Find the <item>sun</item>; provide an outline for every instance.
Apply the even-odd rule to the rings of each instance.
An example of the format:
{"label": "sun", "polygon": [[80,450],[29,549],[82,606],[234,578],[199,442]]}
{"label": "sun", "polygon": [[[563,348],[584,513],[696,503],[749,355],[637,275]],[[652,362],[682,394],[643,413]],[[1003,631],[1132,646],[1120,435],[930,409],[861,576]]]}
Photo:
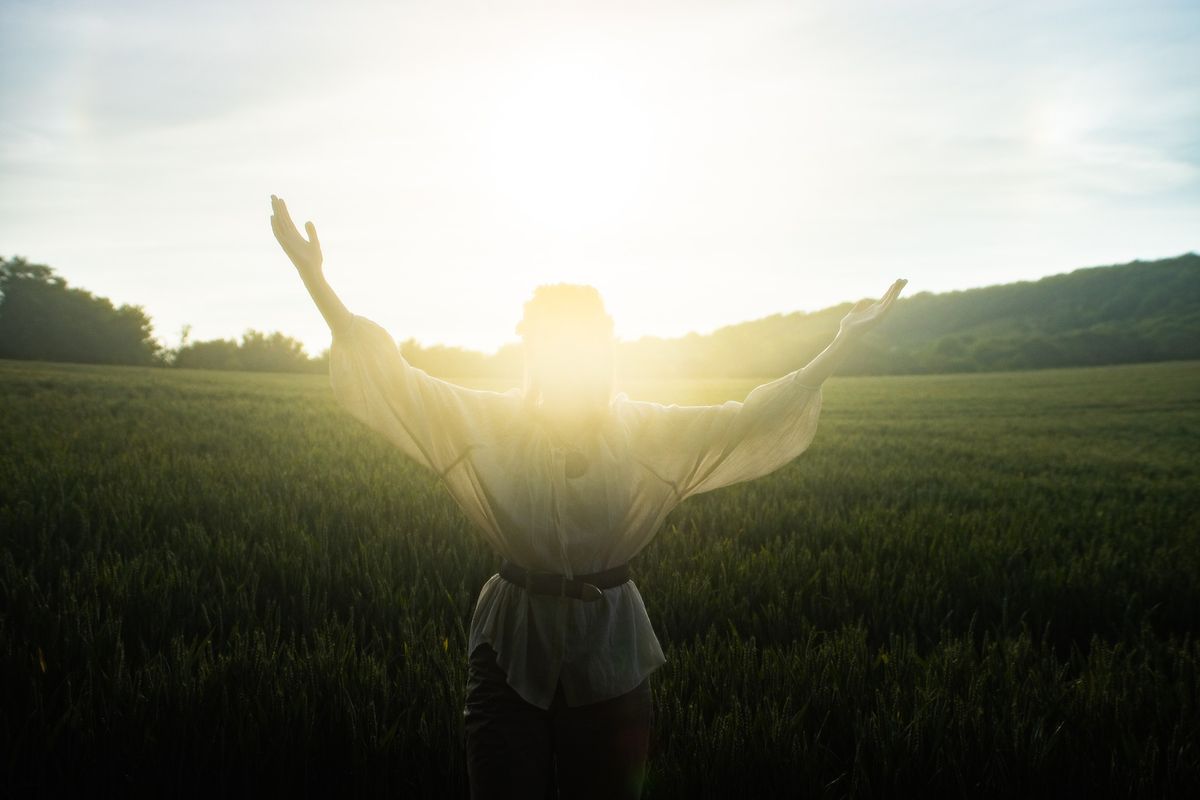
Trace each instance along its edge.
{"label": "sun", "polygon": [[528,224],[561,232],[575,232],[604,226],[628,218],[636,209],[650,161],[651,116],[639,97],[635,78],[617,65],[582,55],[562,54],[526,62],[499,83],[486,129],[481,132],[488,176],[505,207]]}

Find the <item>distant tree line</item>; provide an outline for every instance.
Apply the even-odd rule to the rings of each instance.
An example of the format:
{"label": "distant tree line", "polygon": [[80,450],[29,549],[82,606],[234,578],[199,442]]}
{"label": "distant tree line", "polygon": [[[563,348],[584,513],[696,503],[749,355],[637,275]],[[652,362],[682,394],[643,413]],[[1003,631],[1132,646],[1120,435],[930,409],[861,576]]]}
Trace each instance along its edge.
{"label": "distant tree line", "polygon": [[[837,374],[899,374],[1002,370],[1200,359],[1200,255],[1189,253],[1169,259],[1087,268],[1034,280],[938,294],[923,292],[898,299],[888,317],[849,351]],[[852,301],[818,311],[780,314],[721,328],[707,335],[692,334],[674,339],[647,337],[621,345],[622,377],[715,377],[750,378],[784,374],[804,364],[828,344]]]}
{"label": "distant tree line", "polygon": [[325,372],[328,368],[328,351],[312,359],[307,355],[301,342],[278,332],[266,333],[251,329],[244,332],[240,342],[232,339],[217,339],[189,342],[190,327],[185,327],[180,347],[171,352],[170,365],[179,368],[284,372]]}
{"label": "distant tree line", "polygon": [[153,335],[152,321],[141,306],[129,305],[115,306],[110,300],[70,285],[50,267],[17,257],[10,259],[0,258],[0,358],[189,368],[291,372],[319,372],[327,370],[328,353],[310,359],[300,342],[279,332],[267,333],[247,329],[240,342],[226,339],[187,342],[188,327],[179,348],[165,348]]}
{"label": "distant tree line", "polygon": [[1174,258],[1080,269],[1035,280],[939,294],[919,293],[896,304],[892,314],[868,335],[840,372],[864,374],[981,371],[1200,359],[1200,255],[1189,253]]}
{"label": "distant tree line", "polygon": [[[1200,255],[1191,252],[1174,258],[1082,269],[1041,279],[940,294],[924,292],[899,299],[888,317],[849,352],[839,374],[885,374],[981,371],[1190,359],[1200,359]],[[18,258],[0,259],[0,358],[166,366],[186,368],[320,373],[328,369],[329,349],[314,357],[307,356],[301,343],[281,333],[247,330],[241,338],[189,342],[187,327],[179,348],[167,349],[152,336],[152,322],[141,306],[114,306],[109,300],[70,286],[49,267]],[[804,364],[828,344],[852,301],[818,311],[783,314],[675,338],[646,337],[618,343],[618,373],[621,380],[649,378],[756,378],[784,374]],[[409,337],[398,345],[406,360],[432,374],[444,377],[484,377],[519,381],[523,366],[519,343],[507,343],[493,354],[442,345],[424,346]]]}

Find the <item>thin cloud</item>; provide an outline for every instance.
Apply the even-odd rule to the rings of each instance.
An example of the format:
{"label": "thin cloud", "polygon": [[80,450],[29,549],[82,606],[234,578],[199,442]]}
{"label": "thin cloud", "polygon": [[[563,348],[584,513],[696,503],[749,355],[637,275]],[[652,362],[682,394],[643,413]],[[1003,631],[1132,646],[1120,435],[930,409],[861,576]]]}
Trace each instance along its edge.
{"label": "thin cloud", "polygon": [[10,251],[52,263],[74,282],[121,301],[145,303],[165,333],[191,321],[194,337],[234,336],[247,326],[284,329],[319,350],[329,339],[268,233],[263,198],[276,191],[321,228],[331,274],[348,303],[404,336],[488,349],[512,338],[513,316],[535,282],[560,279],[594,282],[606,294],[622,336],[671,335],[872,294],[900,274],[924,290],[958,288],[1194,249],[1200,208],[1200,7],[1193,3],[613,3],[585,11],[553,3],[513,2],[487,8],[449,4],[318,3],[10,2],[0,6],[0,104],[0,240]]}

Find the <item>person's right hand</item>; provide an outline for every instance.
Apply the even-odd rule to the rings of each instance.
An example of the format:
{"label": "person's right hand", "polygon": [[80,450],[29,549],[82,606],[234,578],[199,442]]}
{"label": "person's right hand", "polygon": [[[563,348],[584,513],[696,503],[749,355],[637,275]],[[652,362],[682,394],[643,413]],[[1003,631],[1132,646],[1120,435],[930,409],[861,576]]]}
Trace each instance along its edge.
{"label": "person's right hand", "polygon": [[319,274],[322,268],[323,259],[315,227],[311,221],[306,222],[305,227],[309,237],[308,241],[302,237],[293,222],[283,200],[271,194],[272,207],[274,212],[271,218],[272,229],[282,248],[298,270],[305,276]]}

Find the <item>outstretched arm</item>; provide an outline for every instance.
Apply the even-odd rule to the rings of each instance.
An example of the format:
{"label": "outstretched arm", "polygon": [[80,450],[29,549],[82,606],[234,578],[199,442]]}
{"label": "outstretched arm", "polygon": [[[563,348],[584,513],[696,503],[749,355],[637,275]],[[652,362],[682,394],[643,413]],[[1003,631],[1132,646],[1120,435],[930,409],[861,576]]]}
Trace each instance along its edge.
{"label": "outstretched arm", "polygon": [[310,220],[305,226],[309,239],[305,239],[299,232],[293,222],[283,200],[271,194],[273,213],[271,217],[272,229],[282,248],[294,264],[311,296],[335,337],[349,330],[353,316],[327,282],[323,274],[323,259],[315,227]]}
{"label": "outstretched arm", "polygon": [[814,436],[821,407],[823,381],[832,373],[846,351],[861,334],[880,322],[907,281],[895,281],[879,302],[861,301],[843,319],[836,339],[807,365],[782,377],[754,388],[742,403],[731,399],[720,405],[664,405],[652,402],[627,400],[619,406],[636,432],[632,442],[633,459],[674,490],[670,503],[677,503],[692,495],[762,476],[783,466],[807,449]]}
{"label": "outstretched arm", "polygon": [[895,299],[906,284],[906,279],[898,279],[888,289],[880,300],[873,303],[869,300],[862,300],[855,304],[850,311],[841,321],[838,333],[833,341],[807,365],[800,370],[798,380],[801,384],[816,387],[832,374],[844,356],[845,352],[861,335],[875,326],[886,315]]}

